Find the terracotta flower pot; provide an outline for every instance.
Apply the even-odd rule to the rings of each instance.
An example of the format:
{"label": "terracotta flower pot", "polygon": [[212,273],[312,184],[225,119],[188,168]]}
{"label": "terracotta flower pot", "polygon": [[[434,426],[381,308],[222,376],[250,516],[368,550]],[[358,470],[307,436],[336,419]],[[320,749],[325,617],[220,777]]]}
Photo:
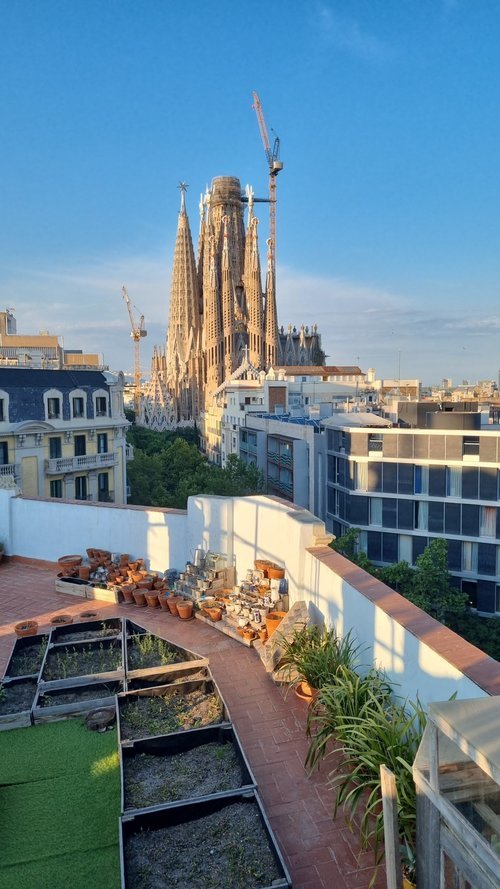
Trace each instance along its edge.
{"label": "terracotta flower pot", "polygon": [[282,579],[285,575],[285,570],[276,566],[270,566],[267,570],[267,575],[269,579]]}
{"label": "terracotta flower pot", "polygon": [[85,621],[89,621],[94,620],[98,618],[98,612],[96,611],[87,611],[80,613],[79,617],[83,620]]}
{"label": "terracotta flower pot", "polygon": [[58,558],[58,563],[61,567],[63,569],[77,568],[82,563],[83,557],[78,555],[66,555]]}
{"label": "terracotta flower pot", "polygon": [[121,554],[119,559],[119,563],[120,567],[126,567],[129,563],[130,555],[128,554]]}
{"label": "terracotta flower pot", "polygon": [[164,592],[158,592],[158,598],[159,604],[161,609],[170,612],[168,601],[170,595],[168,590]]}
{"label": "terracotta flower pot", "polygon": [[135,584],[121,584],[121,590],[125,603],[130,604],[134,604],[134,596],[133,594],[136,588]]}
{"label": "terracotta flower pot", "polygon": [[140,574],[136,571],[133,571],[129,572],[129,580],[135,584],[142,580],[142,575]]}
{"label": "terracotta flower pot", "polygon": [[268,636],[267,629],[263,629],[259,630],[259,638],[261,642],[265,643],[267,640]]}
{"label": "terracotta flower pot", "polygon": [[86,551],[89,561],[95,559],[96,550],[93,548],[87,548]]}
{"label": "terracotta flower pot", "polygon": [[152,583],[151,579],[141,579],[141,580],[137,582],[137,585],[138,589],[146,591],[152,589]]}
{"label": "terracotta flower pot", "polygon": [[403,889],[416,889],[416,884],[406,877],[403,877]]}
{"label": "terracotta flower pot", "polygon": [[318,694],[318,690],[312,687],[306,680],[303,680],[296,685],[294,690],[297,697],[301,700],[305,701],[309,703],[313,701]]}
{"label": "terracotta flower pot", "polygon": [[65,625],[73,623],[73,616],[68,614],[58,614],[53,617],[50,621],[51,626],[56,626]]}
{"label": "terracotta flower pot", "polygon": [[282,620],[286,616],[286,612],[274,611],[267,614],[266,619],[266,626],[268,634],[270,638],[278,627]]}
{"label": "terracotta flower pot", "polygon": [[214,622],[216,622],[222,619],[222,609],[215,607],[212,607],[204,609],[205,614]]}
{"label": "terracotta flower pot", "polygon": [[255,633],[253,629],[244,629],[243,636],[247,641],[252,641],[255,637]]}
{"label": "terracotta flower pot", "polygon": [[88,566],[80,565],[78,569],[78,574],[80,579],[87,580],[89,579],[90,575],[90,566]]}
{"label": "terracotta flower pot", "polygon": [[153,591],[146,591],[145,596],[148,607],[153,608],[158,608],[159,606],[158,593]]}
{"label": "terracotta flower pot", "polygon": [[179,618],[185,620],[190,619],[193,613],[193,602],[189,600],[185,600],[177,603],[177,609]]}
{"label": "terracotta flower pot", "polygon": [[133,591],[133,595],[134,601],[136,606],[142,607],[146,607],[146,603],[145,592],[140,589],[136,589]]}
{"label": "terracotta flower pot", "polygon": [[168,607],[171,614],[176,616],[178,615],[177,606],[178,602],[182,601],[182,597],[178,596],[170,596],[167,601],[168,601]]}
{"label": "terracotta flower pot", "polygon": [[38,628],[38,622],[34,620],[25,620],[16,624],[14,628],[16,635],[21,638],[28,636],[36,635]]}

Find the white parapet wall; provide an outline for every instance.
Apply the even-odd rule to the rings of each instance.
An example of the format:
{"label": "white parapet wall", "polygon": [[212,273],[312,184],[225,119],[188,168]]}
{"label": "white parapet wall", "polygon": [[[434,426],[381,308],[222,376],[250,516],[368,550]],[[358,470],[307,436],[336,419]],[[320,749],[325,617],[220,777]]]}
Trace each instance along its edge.
{"label": "white parapet wall", "polygon": [[365,651],[363,661],[381,666],[397,686],[402,697],[419,698],[424,704],[431,700],[445,700],[455,693],[461,698],[480,697],[488,694],[427,643],[411,632],[318,557],[314,550],[329,541],[323,523],[307,511],[266,496],[235,498],[201,496],[189,498],[187,511],[131,507],[25,498],[0,490],[0,537],[8,554],[55,562],[59,556],[72,553],[85,554],[86,547],[97,547],[145,557],[152,570],[164,570],[169,567],[182,568],[198,547],[226,554],[241,580],[256,558],[264,558],[285,566],[289,584],[290,604],[305,599],[312,620],[324,620],[342,633],[352,629]]}

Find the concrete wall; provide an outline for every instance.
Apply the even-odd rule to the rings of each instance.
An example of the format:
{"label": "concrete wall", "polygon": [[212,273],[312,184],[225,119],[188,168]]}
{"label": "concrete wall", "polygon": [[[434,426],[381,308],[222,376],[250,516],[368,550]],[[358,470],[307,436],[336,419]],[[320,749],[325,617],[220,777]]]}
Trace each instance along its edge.
{"label": "concrete wall", "polygon": [[[0,490],[0,537],[5,543],[7,553],[35,559],[55,561],[61,554],[82,553],[90,546],[147,556],[152,569],[182,568],[197,547],[226,553],[241,578],[257,558],[265,558],[284,565],[289,583],[290,604],[305,598],[312,620],[324,619],[344,633],[352,628],[361,644],[366,647],[364,662],[375,661],[399,687],[399,694],[424,702],[448,699],[455,691],[460,698],[478,697],[500,692],[500,666],[425,615],[401,597],[326,547],[324,524],[310,513],[269,497],[228,498],[212,496],[190,498],[187,512],[180,511],[54,501],[38,498],[28,499]],[[412,633],[407,629],[412,620]]]}

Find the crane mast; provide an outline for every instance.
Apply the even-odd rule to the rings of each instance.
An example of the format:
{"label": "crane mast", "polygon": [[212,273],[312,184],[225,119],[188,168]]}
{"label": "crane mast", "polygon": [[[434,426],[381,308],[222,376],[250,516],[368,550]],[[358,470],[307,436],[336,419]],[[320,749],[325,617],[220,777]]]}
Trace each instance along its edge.
{"label": "crane mast", "polygon": [[269,218],[270,240],[271,264],[274,277],[276,272],[276,202],[277,198],[276,179],[278,174],[283,168],[283,164],[279,158],[280,144],[279,136],[275,136],[272,150],[270,143],[267,129],[261,103],[258,95],[254,90],[253,95],[253,107],[256,112],[261,137],[268,165],[269,173]]}
{"label": "crane mast", "polygon": [[126,304],[130,322],[131,330],[130,336],[133,338],[134,344],[134,406],[135,420],[137,421],[139,414],[141,387],[140,354],[140,340],[148,334],[144,326],[144,317],[141,313],[138,324],[134,319],[131,302],[124,285],[122,288],[122,294]]}

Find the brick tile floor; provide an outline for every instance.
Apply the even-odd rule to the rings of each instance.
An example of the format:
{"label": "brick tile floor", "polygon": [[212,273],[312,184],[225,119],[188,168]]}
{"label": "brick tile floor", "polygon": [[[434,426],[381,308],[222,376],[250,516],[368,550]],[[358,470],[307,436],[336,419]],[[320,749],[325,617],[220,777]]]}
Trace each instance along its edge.
{"label": "brick tile floor", "polygon": [[[294,889],[368,889],[373,872],[371,854],[360,854],[356,835],[347,829],[342,814],[332,821],[332,797],[325,787],[326,769],[308,776],[303,765],[307,750],[305,734],[306,705],[290,694],[286,698],[265,672],[256,653],[198,620],[184,623],[164,612],[122,605],[118,606],[57,594],[54,587],[55,571],[33,564],[5,562],[0,565],[0,676],[4,670],[15,640],[14,624],[22,619],[35,618],[43,629],[56,613],[71,613],[76,619],[81,611],[97,610],[100,618],[127,616],[164,638],[210,658],[210,667],[224,697],[257,781],[260,795],[290,871]],[[374,889],[385,887],[385,873],[380,868]]]}

